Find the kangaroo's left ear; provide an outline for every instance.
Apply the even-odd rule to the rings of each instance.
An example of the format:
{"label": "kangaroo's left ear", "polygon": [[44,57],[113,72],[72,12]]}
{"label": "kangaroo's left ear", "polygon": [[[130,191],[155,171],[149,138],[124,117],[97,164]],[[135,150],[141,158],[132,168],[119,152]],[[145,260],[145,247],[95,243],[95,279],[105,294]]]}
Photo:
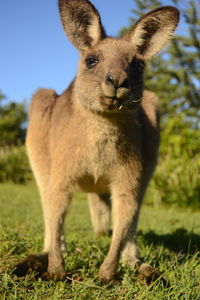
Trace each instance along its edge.
{"label": "kangaroo's left ear", "polygon": [[138,56],[144,59],[148,59],[161,50],[167,42],[171,37],[179,21],[179,11],[175,7],[169,6],[165,6],[152,11],[145,15],[140,19],[136,23],[132,29],[128,33],[127,32],[123,38],[130,41],[136,49]]}

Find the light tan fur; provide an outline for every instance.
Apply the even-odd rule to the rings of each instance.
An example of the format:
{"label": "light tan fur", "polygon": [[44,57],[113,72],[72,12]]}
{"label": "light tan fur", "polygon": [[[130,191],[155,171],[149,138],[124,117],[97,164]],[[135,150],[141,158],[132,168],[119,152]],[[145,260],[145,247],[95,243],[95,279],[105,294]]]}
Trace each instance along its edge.
{"label": "light tan fur", "polygon": [[[30,119],[26,143],[31,165],[39,188],[43,205],[45,227],[44,252],[48,257],[48,277],[61,280],[64,276],[64,263],[62,254],[63,244],[63,222],[74,191],[79,190],[88,193],[91,216],[94,229],[97,234],[109,233],[111,214],[113,231],[110,249],[101,267],[99,275],[101,280],[107,282],[114,277],[120,254],[124,263],[128,263],[133,268],[138,260],[135,242],[136,229],[140,208],[144,194],[155,167],[158,155],[159,139],[158,104],[157,97],[153,93],[143,90],[143,53],[151,53],[151,56],[161,49],[175,28],[178,21],[178,11],[172,7],[163,7],[143,17],[130,32],[129,36],[119,39],[106,37],[98,13],[89,1],[83,0],[60,0],[59,4],[62,21],[67,35],[80,51],[80,62],[77,77],[63,94],[59,96],[52,90],[44,89],[38,90],[32,99],[30,110]],[[158,26],[152,31],[151,20],[159,19],[162,15],[162,32],[166,32],[163,39]],[[149,27],[149,34],[147,40],[143,34],[143,30],[148,31],[147,23]],[[169,18],[171,23],[169,28]]]}

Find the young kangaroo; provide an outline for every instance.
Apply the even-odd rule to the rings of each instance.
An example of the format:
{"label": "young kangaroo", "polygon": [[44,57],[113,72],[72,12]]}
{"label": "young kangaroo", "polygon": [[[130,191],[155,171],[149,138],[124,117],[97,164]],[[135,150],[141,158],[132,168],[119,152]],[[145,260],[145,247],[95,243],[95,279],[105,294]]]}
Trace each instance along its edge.
{"label": "young kangaroo", "polygon": [[[179,14],[176,8],[169,6],[159,8],[145,15],[134,25],[132,29],[121,38],[112,38],[107,36],[104,29],[98,12],[88,0],[59,0],[59,6],[62,23],[65,31],[69,39],[80,52],[80,61],[77,76],[66,90],[59,97],[54,90],[46,89],[41,89],[37,91],[32,100],[30,110],[30,120],[26,143],[30,161],[41,195],[44,215],[45,231],[44,248],[41,254],[29,256],[26,260],[16,266],[16,275],[26,272],[29,267],[53,279],[61,279],[65,278],[64,265],[62,253],[64,248],[63,227],[64,220],[74,191],[79,190],[88,193],[90,211],[94,229],[97,234],[103,234],[109,232],[110,218],[112,216],[112,227],[113,231],[110,249],[100,268],[99,275],[101,281],[107,282],[113,279],[119,258],[132,268],[139,262],[135,242],[136,228],[141,205],[144,194],[155,167],[158,155],[159,139],[158,109],[157,98],[153,93],[143,90],[143,78],[144,60],[148,59],[161,50],[171,36],[177,25],[179,18]],[[145,274],[152,273],[154,269],[146,263],[140,263],[139,272]]]}

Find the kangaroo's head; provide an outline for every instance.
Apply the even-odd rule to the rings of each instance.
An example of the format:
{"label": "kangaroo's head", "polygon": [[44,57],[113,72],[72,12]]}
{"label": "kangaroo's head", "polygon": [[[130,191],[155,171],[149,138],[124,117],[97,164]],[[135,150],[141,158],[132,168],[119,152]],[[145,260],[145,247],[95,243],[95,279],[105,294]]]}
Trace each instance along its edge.
{"label": "kangaroo's head", "polygon": [[74,88],[76,100],[89,109],[96,112],[117,112],[134,109],[142,98],[143,92],[143,78],[144,60],[149,59],[155,54],[160,51],[170,38],[177,25],[179,18],[179,13],[176,8],[169,6],[159,8],[145,15],[134,25],[132,29],[121,38],[112,38],[107,36],[104,29],[98,12],[92,4],[87,0],[59,0],[59,7],[64,30],[69,39],[80,52],[80,60],[78,72],[75,82]]}

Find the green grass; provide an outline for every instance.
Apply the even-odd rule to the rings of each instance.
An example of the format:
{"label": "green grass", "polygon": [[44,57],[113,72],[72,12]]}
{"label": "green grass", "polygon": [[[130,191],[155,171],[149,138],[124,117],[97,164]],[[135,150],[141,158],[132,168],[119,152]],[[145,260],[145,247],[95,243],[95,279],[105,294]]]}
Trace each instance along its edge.
{"label": "green grass", "polygon": [[178,299],[200,299],[200,256],[198,251],[200,247],[200,212],[187,209],[157,205],[158,206],[143,205],[138,231],[137,242],[141,252],[141,256],[158,268],[164,273],[169,283],[169,287],[165,287],[158,281],[149,286],[138,281],[130,270],[119,266],[117,275],[118,281],[115,285],[111,284],[105,285],[100,283],[98,279],[98,269],[109,247],[110,238],[96,238],[93,233],[86,201],[84,195],[76,195],[66,221],[66,233],[68,245],[68,253],[65,257],[65,261],[68,278],[67,282],[59,282],[36,280],[30,275],[23,279],[18,279],[10,274],[13,265],[28,254],[40,251],[42,246],[43,224],[41,208],[37,191],[34,185],[23,186],[10,184],[0,184],[0,299],[24,299],[56,299],[83,299],[87,300],[94,299],[143,299],[147,300]]}

